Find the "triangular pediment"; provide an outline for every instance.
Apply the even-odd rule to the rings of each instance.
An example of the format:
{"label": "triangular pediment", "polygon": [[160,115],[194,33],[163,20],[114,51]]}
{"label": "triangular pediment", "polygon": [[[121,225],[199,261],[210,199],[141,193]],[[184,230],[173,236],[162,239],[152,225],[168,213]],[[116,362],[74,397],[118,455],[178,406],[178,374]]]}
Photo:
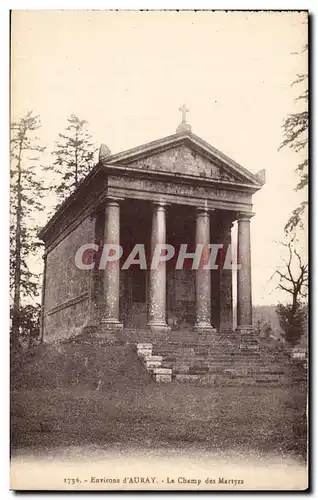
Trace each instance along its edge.
{"label": "triangular pediment", "polygon": [[258,189],[262,184],[259,178],[204,141],[200,138],[191,133],[186,133],[176,134],[123,152],[104,159],[107,164],[127,166],[148,171],[165,172],[174,173],[180,175],[211,179],[217,182],[228,182],[238,184],[250,185]]}
{"label": "triangular pediment", "polygon": [[217,180],[232,181],[238,180],[237,178],[227,172],[222,168],[199,154],[193,149],[185,145],[179,145],[158,153],[146,156],[138,160],[125,162],[125,163],[137,168],[167,172],[204,177],[209,177]]}

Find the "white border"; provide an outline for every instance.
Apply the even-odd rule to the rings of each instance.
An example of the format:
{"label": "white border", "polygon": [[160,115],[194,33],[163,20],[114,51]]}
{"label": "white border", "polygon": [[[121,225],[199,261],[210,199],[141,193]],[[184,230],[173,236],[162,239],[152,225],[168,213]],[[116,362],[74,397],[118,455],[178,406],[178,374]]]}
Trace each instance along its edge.
{"label": "white border", "polygon": [[[304,10],[308,9],[313,17],[312,22],[312,30],[314,34],[315,16],[317,9],[317,2],[313,0],[303,2],[291,0],[277,1],[213,1],[202,0],[190,1],[171,0],[161,1],[104,0],[92,0],[88,2],[81,2],[73,0],[58,0],[45,2],[38,0],[16,0],[11,2],[3,1],[0,8],[0,47],[2,76],[0,81],[1,87],[1,106],[2,114],[0,135],[2,155],[1,167],[0,198],[0,226],[2,230],[1,260],[2,266],[0,295],[1,313],[1,379],[2,383],[1,426],[2,431],[0,465],[1,476],[0,480],[1,498],[11,497],[13,493],[9,491],[9,470],[8,453],[9,439],[8,435],[9,417],[9,395],[8,390],[9,384],[8,367],[9,361],[8,338],[9,321],[8,316],[8,260],[9,256],[8,241],[9,237],[8,222],[8,193],[9,173],[8,169],[9,159],[8,149],[9,139],[9,131],[8,127],[9,117],[9,9],[18,10],[34,9],[45,10],[71,10],[75,9],[88,10],[94,9],[99,10],[120,9],[132,10],[147,9],[158,10],[165,9],[172,10],[176,9],[191,10],[196,9],[217,10]],[[318,187],[316,181],[314,159],[314,146],[317,142],[317,125],[311,137],[312,145],[312,160],[311,181],[313,185],[312,194],[312,214],[316,213],[315,200],[318,196]],[[311,344],[312,358],[311,374],[312,396],[313,400],[317,401],[317,390],[315,382],[315,364],[314,340]],[[312,291],[316,290],[318,268],[312,263],[313,272],[312,281]],[[312,258],[317,257],[317,231],[313,232]],[[318,311],[318,293],[312,299],[312,311]],[[311,439],[313,447],[314,463],[316,456],[315,436],[311,427]],[[317,65],[311,69],[313,82],[317,82]],[[312,54],[317,54],[316,41],[313,36],[311,43]],[[316,486],[316,469],[312,463],[313,485]],[[313,340],[317,331],[313,323],[311,336]],[[311,109],[312,117],[316,117],[314,101]],[[108,498],[118,498],[118,494],[107,493]],[[269,493],[271,498],[278,498],[282,495]],[[313,229],[317,230],[317,220],[313,220]],[[44,498],[50,495],[42,493],[36,496]],[[61,497],[66,497],[62,492]],[[84,497],[92,495],[88,493]]]}

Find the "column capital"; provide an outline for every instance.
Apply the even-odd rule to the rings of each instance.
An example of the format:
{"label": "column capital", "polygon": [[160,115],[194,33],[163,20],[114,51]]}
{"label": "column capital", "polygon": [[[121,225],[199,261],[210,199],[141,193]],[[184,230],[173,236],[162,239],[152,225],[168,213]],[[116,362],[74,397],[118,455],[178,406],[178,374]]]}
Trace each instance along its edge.
{"label": "column capital", "polygon": [[170,204],[164,201],[153,201],[152,204],[154,211],[166,213],[167,208],[170,207]]}
{"label": "column capital", "polygon": [[124,198],[109,196],[108,195],[105,199],[106,206],[119,206],[120,204],[120,202],[124,201]]}
{"label": "column capital", "polygon": [[164,210],[167,206],[171,205],[170,204],[163,200],[158,200],[160,201],[152,201],[153,206],[155,206],[159,208],[164,208]]}
{"label": "column capital", "polygon": [[208,215],[210,213],[214,212],[215,210],[214,208],[210,208],[206,206],[202,205],[198,205],[200,206],[196,206],[196,210],[197,216],[202,215]]}
{"label": "column capital", "polygon": [[237,215],[237,220],[238,222],[243,221],[250,222],[251,218],[256,214],[252,212],[238,212]]}

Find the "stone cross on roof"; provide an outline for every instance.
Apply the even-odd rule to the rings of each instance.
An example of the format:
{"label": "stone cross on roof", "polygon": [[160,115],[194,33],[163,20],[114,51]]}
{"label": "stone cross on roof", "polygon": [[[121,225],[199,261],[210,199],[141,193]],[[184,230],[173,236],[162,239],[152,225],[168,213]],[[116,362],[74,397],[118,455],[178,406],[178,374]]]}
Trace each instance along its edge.
{"label": "stone cross on roof", "polygon": [[182,116],[182,121],[180,125],[179,125],[177,129],[177,133],[181,133],[187,131],[187,132],[191,132],[191,127],[186,121],[186,113],[190,111],[184,103],[179,109],[180,112],[181,110]]}
{"label": "stone cross on roof", "polygon": [[186,113],[190,111],[189,110],[185,104],[184,104],[179,108],[179,111],[183,112],[182,113],[182,123],[185,123],[186,121]]}

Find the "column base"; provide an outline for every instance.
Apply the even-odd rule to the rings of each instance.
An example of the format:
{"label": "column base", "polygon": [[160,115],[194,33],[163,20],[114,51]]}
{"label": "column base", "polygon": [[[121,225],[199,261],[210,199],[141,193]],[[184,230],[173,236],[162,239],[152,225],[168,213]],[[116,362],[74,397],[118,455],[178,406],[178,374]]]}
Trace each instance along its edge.
{"label": "column base", "polygon": [[198,332],[200,334],[204,334],[209,333],[207,334],[216,333],[216,330],[211,324],[202,322],[200,323],[196,323],[194,326],[194,331]]}
{"label": "column base", "polygon": [[171,331],[171,327],[169,326],[165,323],[164,322],[150,321],[149,323],[148,321],[147,327],[150,328],[151,331],[157,333],[167,333]]}
{"label": "column base", "polygon": [[123,323],[122,323],[115,319],[111,318],[109,319],[102,319],[101,321],[101,325],[102,329],[109,331],[113,330],[118,331],[124,330],[123,329]]}

